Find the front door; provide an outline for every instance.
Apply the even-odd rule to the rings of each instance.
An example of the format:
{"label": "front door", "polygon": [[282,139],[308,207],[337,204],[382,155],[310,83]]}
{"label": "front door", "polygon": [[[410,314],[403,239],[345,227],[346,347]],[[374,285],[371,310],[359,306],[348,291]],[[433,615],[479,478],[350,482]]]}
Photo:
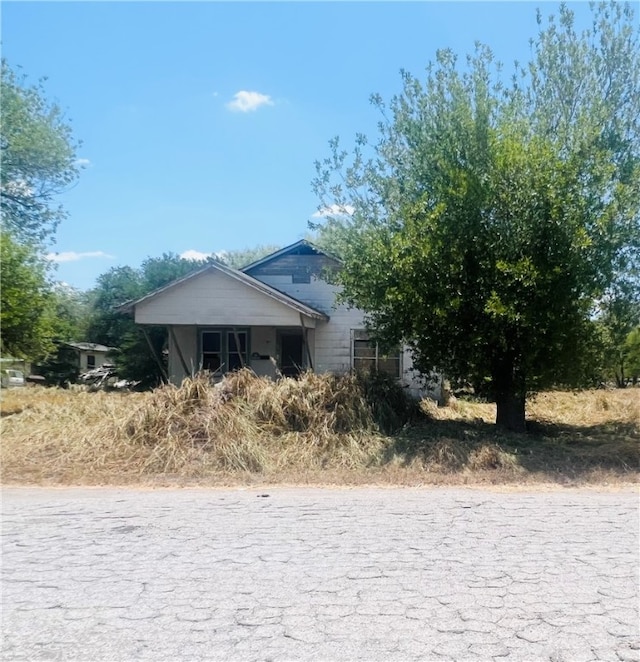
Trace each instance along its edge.
{"label": "front door", "polygon": [[283,333],[280,337],[280,371],[284,376],[293,377],[299,375],[303,368],[303,338],[301,333],[295,334]]}

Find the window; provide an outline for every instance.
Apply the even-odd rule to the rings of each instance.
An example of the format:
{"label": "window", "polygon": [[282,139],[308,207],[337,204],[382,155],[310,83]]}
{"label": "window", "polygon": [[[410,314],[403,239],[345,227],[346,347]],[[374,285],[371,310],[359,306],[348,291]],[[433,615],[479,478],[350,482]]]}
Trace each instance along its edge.
{"label": "window", "polygon": [[247,332],[237,332],[229,331],[227,336],[228,358],[228,371],[237,370],[247,364]]}
{"label": "window", "polygon": [[400,378],[401,374],[401,351],[400,347],[394,347],[385,354],[380,349],[378,345],[375,341],[370,340],[366,332],[362,330],[352,330],[352,344],[353,368],[357,371],[375,371],[388,374],[396,378]]}
{"label": "window", "polygon": [[202,351],[201,366],[203,370],[223,373],[239,369],[244,365],[248,364],[248,330],[236,331],[229,329],[201,331],[201,345]]}
{"label": "window", "polygon": [[95,368],[96,366],[95,355],[87,355],[87,369],[90,370]]}
{"label": "window", "polygon": [[220,369],[222,365],[222,332],[202,332],[202,369],[214,372]]}

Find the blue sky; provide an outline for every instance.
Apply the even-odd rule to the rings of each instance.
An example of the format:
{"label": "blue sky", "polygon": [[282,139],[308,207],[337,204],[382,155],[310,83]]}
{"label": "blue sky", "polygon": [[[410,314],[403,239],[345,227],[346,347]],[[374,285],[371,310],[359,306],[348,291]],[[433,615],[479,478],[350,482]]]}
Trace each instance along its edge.
{"label": "blue sky", "polygon": [[[65,108],[81,145],[78,155],[85,167],[76,186],[59,198],[70,214],[56,232],[57,278],[82,289],[92,287],[97,276],[115,265],[138,266],[144,258],[171,251],[209,253],[268,244],[286,245],[302,238],[319,203],[311,189],[315,161],[329,154],[328,140],[337,134],[349,146],[358,130],[374,136],[378,115],[368,102],[370,93],[379,92],[386,100],[400,91],[400,68],[419,76],[438,48],[449,47],[464,57],[476,40],[489,44],[508,72],[514,60],[529,60],[529,38],[536,34],[536,6],[546,15],[557,12],[557,3],[499,2],[324,3],[111,2],[3,2],[2,7],[2,53],[12,67],[20,66],[32,81],[45,75],[47,96]],[[589,23],[586,3],[572,3],[580,27]]]}

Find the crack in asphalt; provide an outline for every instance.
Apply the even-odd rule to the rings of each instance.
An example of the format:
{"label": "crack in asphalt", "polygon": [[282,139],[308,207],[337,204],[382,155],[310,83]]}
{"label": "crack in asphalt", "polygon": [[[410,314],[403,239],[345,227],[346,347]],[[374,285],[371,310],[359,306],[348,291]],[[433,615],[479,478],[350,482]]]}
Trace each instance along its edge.
{"label": "crack in asphalt", "polygon": [[576,491],[504,494],[453,489],[333,489],[273,488],[268,494],[246,490],[134,490],[106,489],[4,489],[2,503],[2,660],[57,660],[109,662],[194,660],[249,661],[253,660],[456,661],[640,662],[638,498],[635,492]]}

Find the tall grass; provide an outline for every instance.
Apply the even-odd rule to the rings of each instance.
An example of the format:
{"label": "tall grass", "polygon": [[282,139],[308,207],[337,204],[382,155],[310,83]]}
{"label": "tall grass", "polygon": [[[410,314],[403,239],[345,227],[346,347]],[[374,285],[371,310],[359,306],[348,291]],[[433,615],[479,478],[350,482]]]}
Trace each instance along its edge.
{"label": "tall grass", "polygon": [[640,419],[640,390],[542,394],[530,402],[527,410],[532,422],[532,435],[503,435],[491,425],[496,409],[491,405],[457,401],[453,407],[443,408],[424,402],[421,413],[400,387],[381,378],[306,374],[297,379],[268,380],[244,370],[228,376],[214,387],[203,377],[186,380],[181,387],[166,386],[149,393],[91,393],[38,388],[3,392],[0,403],[3,416],[1,448],[2,474],[4,482],[67,483],[123,483],[158,481],[207,484],[236,482],[403,483],[527,482],[534,480],[635,480],[638,468],[638,434]]}

